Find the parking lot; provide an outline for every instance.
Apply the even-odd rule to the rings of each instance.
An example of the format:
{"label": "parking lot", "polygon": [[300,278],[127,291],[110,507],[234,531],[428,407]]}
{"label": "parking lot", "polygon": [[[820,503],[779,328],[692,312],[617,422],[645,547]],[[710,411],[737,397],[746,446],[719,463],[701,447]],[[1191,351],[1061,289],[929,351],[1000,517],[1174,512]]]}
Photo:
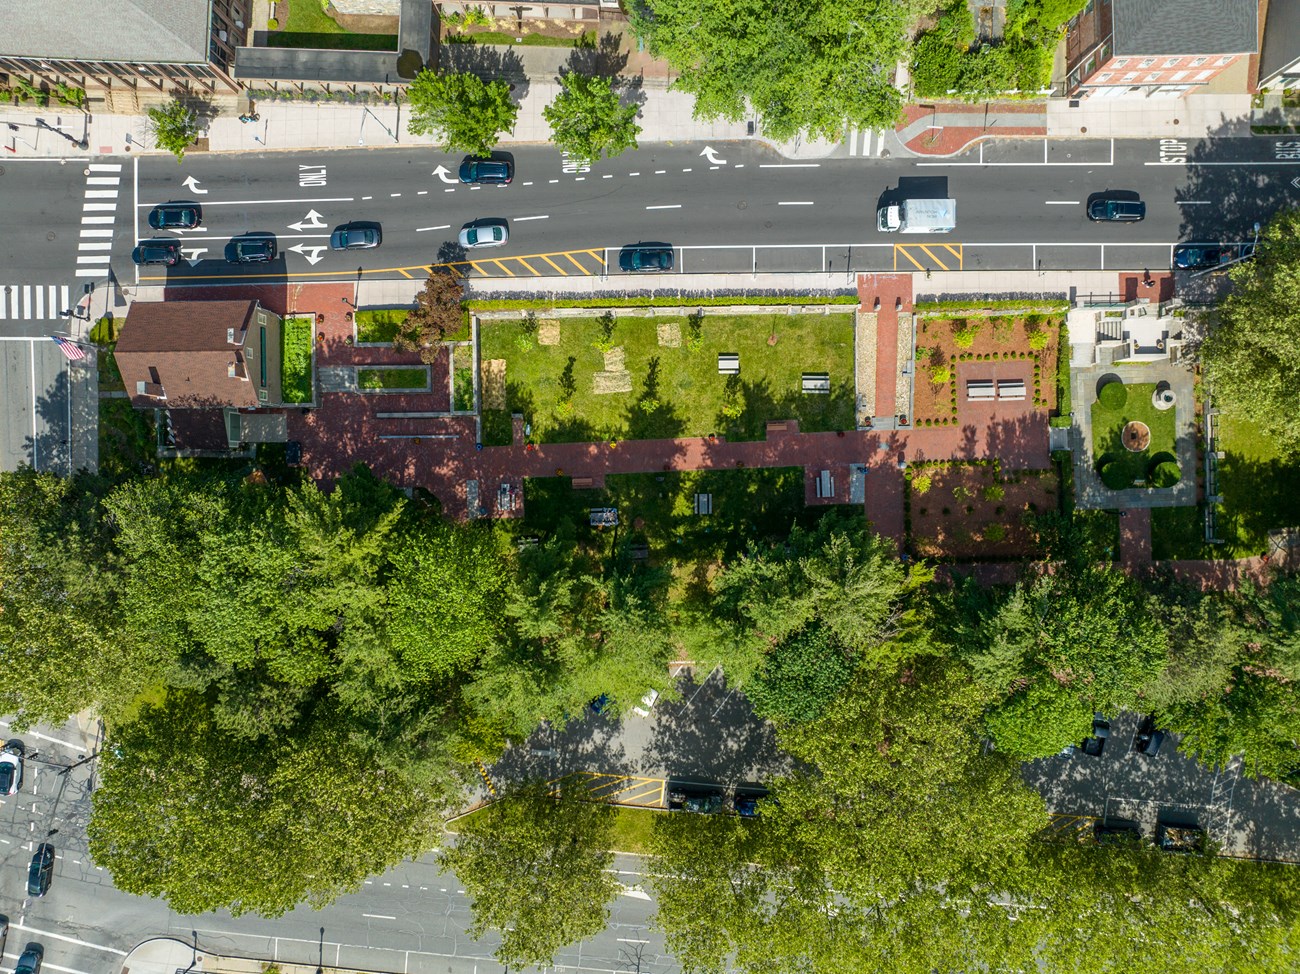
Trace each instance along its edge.
{"label": "parking lot", "polygon": [[1168,735],[1156,756],[1135,753],[1132,744],[1140,717],[1126,712],[1110,720],[1110,735],[1099,757],[1080,752],[1028,762],[1024,767],[1024,780],[1044,796],[1057,828],[1089,827],[1093,821],[1137,823],[1146,837],[1154,837],[1157,821],[1203,828],[1227,855],[1300,862],[1300,792],[1267,779],[1249,779],[1241,774],[1241,759],[1234,759],[1227,767],[1211,770],[1177,751],[1178,735]]}

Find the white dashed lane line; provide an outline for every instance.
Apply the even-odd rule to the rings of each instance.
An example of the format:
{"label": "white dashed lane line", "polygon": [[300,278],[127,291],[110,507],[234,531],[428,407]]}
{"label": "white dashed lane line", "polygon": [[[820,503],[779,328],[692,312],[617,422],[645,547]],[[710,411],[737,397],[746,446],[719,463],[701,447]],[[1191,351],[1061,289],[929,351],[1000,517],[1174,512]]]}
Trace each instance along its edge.
{"label": "white dashed lane line", "polygon": [[422,232],[438,230],[449,229],[451,225],[440,225],[440,226],[417,228],[415,232]]}
{"label": "white dashed lane line", "polygon": [[810,206],[814,205],[814,201],[781,201],[776,205],[781,206]]}
{"label": "white dashed lane line", "polygon": [[548,219],[550,215],[539,215],[535,216],[515,217],[513,222],[522,222],[534,220],[541,220]]}
{"label": "white dashed lane line", "polygon": [[658,205],[646,206],[647,211],[648,210],[677,209],[681,208],[681,204],[667,204],[665,205]]}

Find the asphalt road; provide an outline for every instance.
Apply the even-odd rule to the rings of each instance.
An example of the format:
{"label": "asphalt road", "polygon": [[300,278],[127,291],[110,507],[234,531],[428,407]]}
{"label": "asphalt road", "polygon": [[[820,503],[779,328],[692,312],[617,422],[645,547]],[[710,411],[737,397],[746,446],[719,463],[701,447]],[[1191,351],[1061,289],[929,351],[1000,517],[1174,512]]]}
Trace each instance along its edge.
{"label": "asphalt road", "polygon": [[[513,152],[517,176],[510,187],[464,187],[454,177],[460,158],[425,149],[316,151],[188,157],[182,165],[156,156],[120,160],[121,173],[84,173],[84,164],[10,163],[0,177],[5,200],[2,285],[68,284],[73,260],[109,256],[115,276],[128,284],[137,278],[129,253],[137,240],[150,235],[147,213],[158,202],[184,199],[201,203],[205,220],[197,232],[158,234],[181,239],[188,260],[176,268],[142,267],[141,280],[176,284],[290,277],[301,280],[420,276],[428,264],[475,258],[471,273],[491,276],[599,273],[624,244],[653,240],[674,244],[682,271],[949,269],[1126,269],[1169,266],[1170,248],[1179,240],[1251,239],[1253,222],[1300,200],[1300,141],[1284,138],[1119,141],[1082,139],[994,142],[950,160],[841,158],[802,162],[782,159],[758,143],[652,145],[580,171],[549,147],[522,147]],[[958,230],[945,236],[883,234],[875,230],[874,209],[889,194],[913,197],[948,194],[958,200]],[[1093,224],[1083,216],[1089,194],[1108,189],[1135,191],[1149,204],[1147,220],[1135,225]],[[238,269],[223,262],[229,238],[248,231],[276,234],[282,255],[274,264]],[[335,254],[326,249],[331,228],[349,220],[374,220],[384,227],[384,245],[376,251]],[[504,248],[465,254],[454,241],[461,225],[484,217],[509,220],[511,240]],[[81,238],[89,215],[99,239]],[[102,212],[90,214],[82,206],[94,202]]]}

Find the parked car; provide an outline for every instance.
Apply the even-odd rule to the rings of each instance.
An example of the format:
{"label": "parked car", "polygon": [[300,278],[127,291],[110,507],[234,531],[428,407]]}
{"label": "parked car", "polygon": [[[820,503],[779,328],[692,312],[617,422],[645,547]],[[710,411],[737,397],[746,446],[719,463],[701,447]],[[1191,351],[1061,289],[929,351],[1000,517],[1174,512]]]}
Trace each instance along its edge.
{"label": "parked car", "polygon": [[30,862],[27,889],[28,895],[35,897],[42,897],[48,892],[52,879],[55,861],[55,847],[49,843],[41,843],[37,848]]}
{"label": "parked car", "polygon": [[14,974],[39,974],[42,966],[44,950],[41,944],[34,942],[29,942],[15,965]]}
{"label": "parked car", "polygon": [[226,245],[225,258],[228,263],[237,264],[269,262],[275,260],[278,252],[275,239],[272,235],[246,234],[234,238]]}
{"label": "parked car", "polygon": [[1157,729],[1152,716],[1144,716],[1133,739],[1133,751],[1153,757],[1158,755],[1164,739],[1164,732]]}
{"label": "parked car", "polygon": [[593,715],[598,716],[603,715],[608,708],[610,703],[610,699],[607,694],[601,694],[589,702],[587,706]]}
{"label": "parked car", "polygon": [[1209,269],[1243,260],[1253,256],[1255,248],[1254,244],[1184,244],[1176,247],[1173,254],[1174,266],[1179,269],[1200,270]]}
{"label": "parked car", "polygon": [[459,168],[459,178],[462,183],[469,184],[477,183],[506,185],[512,181],[514,169],[512,161],[499,159],[467,157],[462,162]]}
{"label": "parked car", "polygon": [[142,240],[132,253],[132,260],[138,265],[149,265],[158,264],[173,266],[179,262],[182,256],[180,243],[173,238]]}
{"label": "parked car", "polygon": [[372,249],[380,246],[382,239],[382,232],[379,225],[371,223],[348,223],[335,228],[330,237],[330,249],[337,251]]}
{"label": "parked car", "polygon": [[724,804],[724,796],[721,789],[704,786],[678,786],[674,785],[669,792],[669,809],[673,811],[683,811],[698,814],[715,814],[723,810]]}
{"label": "parked car", "polygon": [[737,788],[733,800],[733,808],[739,816],[747,818],[757,817],[759,813],[759,801],[767,796],[767,789],[757,788]]}
{"label": "parked car", "polygon": [[668,272],[674,269],[674,252],[671,246],[660,244],[639,244],[625,247],[620,251],[619,264],[621,270],[632,273],[649,272]]}
{"label": "parked car", "polygon": [[1081,748],[1085,754],[1093,756],[1100,756],[1103,752],[1105,744],[1110,732],[1109,722],[1099,714],[1095,714],[1092,727],[1092,735],[1083,742]]}
{"label": "parked car", "polygon": [[1157,826],[1156,841],[1160,849],[1170,852],[1185,853],[1199,852],[1204,848],[1205,840],[1205,832],[1193,826],[1175,824],[1162,822],[1158,822]]}
{"label": "parked car", "polygon": [[166,229],[193,229],[201,226],[201,209],[198,203],[182,202],[171,202],[157,205],[151,210],[147,219],[148,225],[155,230]]}
{"label": "parked car", "polygon": [[21,788],[23,777],[23,755],[20,742],[9,742],[0,753],[0,795],[8,796],[17,793]]}
{"label": "parked car", "polygon": [[503,246],[508,242],[509,236],[508,227],[504,221],[495,221],[487,222],[480,221],[468,224],[461,228],[458,239],[461,246],[467,249],[477,249]]}
{"label": "parked car", "polygon": [[1143,837],[1140,829],[1136,822],[1121,820],[1098,820],[1094,827],[1094,837],[1099,844],[1116,845],[1137,844],[1141,842]]}
{"label": "parked car", "polygon": [[9,930],[9,919],[7,915],[0,914],[0,956],[3,956],[4,950],[7,944],[7,937]]}
{"label": "parked car", "polygon": [[1087,217],[1093,221],[1116,222],[1137,222],[1145,218],[1146,205],[1132,193],[1117,194],[1108,191],[1091,198],[1087,207]]}

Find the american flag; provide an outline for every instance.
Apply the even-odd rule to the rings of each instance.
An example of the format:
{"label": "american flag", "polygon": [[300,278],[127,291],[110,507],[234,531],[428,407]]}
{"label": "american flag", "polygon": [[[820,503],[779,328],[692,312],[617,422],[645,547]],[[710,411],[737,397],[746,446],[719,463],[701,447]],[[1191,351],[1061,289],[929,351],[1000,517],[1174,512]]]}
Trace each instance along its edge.
{"label": "american flag", "polygon": [[51,337],[52,339],[66,357],[71,361],[76,361],[85,357],[85,350],[78,344],[62,337],[56,335]]}

